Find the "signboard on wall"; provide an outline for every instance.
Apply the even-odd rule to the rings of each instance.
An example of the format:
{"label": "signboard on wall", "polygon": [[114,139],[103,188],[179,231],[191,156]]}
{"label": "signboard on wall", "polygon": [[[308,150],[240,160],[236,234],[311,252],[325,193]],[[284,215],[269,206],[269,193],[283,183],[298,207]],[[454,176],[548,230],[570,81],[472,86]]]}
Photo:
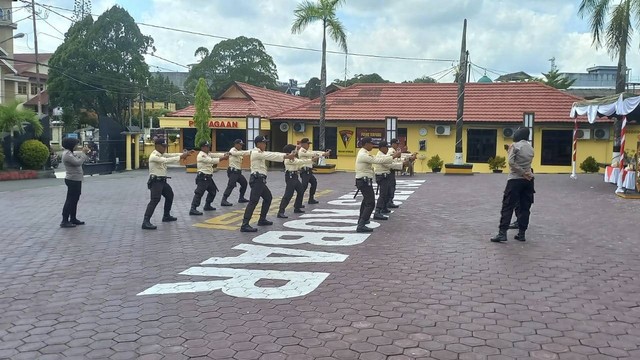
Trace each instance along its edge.
{"label": "signboard on wall", "polygon": [[356,146],[358,139],[356,136],[356,127],[338,127],[337,130],[338,141],[337,142],[337,155],[350,155],[352,156],[356,154]]}
{"label": "signboard on wall", "polygon": [[385,135],[386,131],[385,128],[357,128],[356,134],[358,141],[364,137],[371,137],[375,146],[377,146],[379,142],[385,139]]}

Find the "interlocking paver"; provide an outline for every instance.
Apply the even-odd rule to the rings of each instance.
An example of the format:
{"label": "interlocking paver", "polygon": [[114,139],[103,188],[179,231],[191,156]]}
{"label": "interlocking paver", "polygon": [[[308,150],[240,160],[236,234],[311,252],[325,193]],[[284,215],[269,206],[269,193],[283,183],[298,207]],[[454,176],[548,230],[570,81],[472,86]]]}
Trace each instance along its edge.
{"label": "interlocking paver", "polygon": [[[71,358],[86,359],[322,359],[587,359],[640,358],[640,279],[640,241],[633,226],[640,211],[640,203],[617,198],[598,175],[582,175],[574,182],[565,175],[538,175],[536,197],[527,243],[493,244],[487,241],[496,228],[504,175],[477,175],[467,178],[428,174],[399,180],[427,180],[421,185],[407,190],[415,192],[363,243],[351,246],[281,245],[287,248],[349,255],[343,262],[201,265],[254,270],[329,272],[329,276],[306,296],[268,300],[233,297],[219,291],[137,296],[142,291],[156,284],[217,279],[178,274],[210,257],[234,257],[244,252],[233,247],[253,243],[252,238],[268,231],[290,231],[280,221],[255,235],[220,229],[227,215],[235,225],[241,207],[221,208],[202,217],[187,216],[193,189],[193,175],[172,169],[176,223],[160,223],[158,232],[140,231],[140,217],[148,200],[144,171],[85,179],[79,210],[87,225],[73,229],[56,228],[65,189],[60,180],[47,180],[46,187],[28,185],[28,189],[0,193],[0,216],[4,222],[0,259],[0,358],[23,359]],[[354,206],[330,205],[328,201],[349,200],[353,189],[353,174],[319,175],[320,205],[306,205],[307,216],[315,209],[358,209]],[[282,193],[280,172],[271,172],[268,179],[276,201]],[[284,286],[287,281],[259,279],[254,283],[265,288]],[[213,174],[220,187],[227,181],[224,171]],[[306,218],[292,215],[287,221]]]}

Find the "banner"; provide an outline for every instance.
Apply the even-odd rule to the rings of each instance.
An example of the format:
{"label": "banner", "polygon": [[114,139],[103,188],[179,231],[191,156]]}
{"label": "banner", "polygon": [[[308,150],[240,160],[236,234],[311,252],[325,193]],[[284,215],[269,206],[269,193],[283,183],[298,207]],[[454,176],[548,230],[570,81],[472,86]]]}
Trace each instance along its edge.
{"label": "banner", "polygon": [[356,134],[357,136],[357,142],[364,137],[371,137],[376,148],[380,141],[386,138],[385,137],[386,130],[383,128],[357,128]]}
{"label": "banner", "polygon": [[337,127],[337,155],[345,155],[356,156],[356,146],[358,139],[356,136],[356,127]]}

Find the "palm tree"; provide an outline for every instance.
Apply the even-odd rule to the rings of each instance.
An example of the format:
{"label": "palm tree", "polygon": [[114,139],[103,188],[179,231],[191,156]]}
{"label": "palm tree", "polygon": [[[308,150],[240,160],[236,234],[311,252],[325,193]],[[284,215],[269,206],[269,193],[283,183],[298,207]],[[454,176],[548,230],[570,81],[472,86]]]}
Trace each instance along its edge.
{"label": "palm tree", "polygon": [[321,66],[320,103],[319,134],[319,149],[325,150],[325,125],[326,103],[326,83],[327,79],[326,72],[326,36],[328,31],[330,36],[346,54],[348,50],[347,47],[345,30],[343,25],[336,16],[336,10],[338,6],[342,4],[345,0],[317,0],[316,3],[306,0],[299,4],[294,12],[295,18],[291,30],[293,34],[300,33],[310,24],[316,21],[322,21],[323,27],[322,57]]}
{"label": "palm tree", "polygon": [[14,159],[14,132],[23,133],[24,129],[23,125],[27,124],[32,126],[36,136],[40,136],[43,132],[43,127],[36,113],[32,110],[23,108],[20,101],[16,101],[6,104],[0,104],[0,133],[9,133],[10,139],[10,159]]}
{"label": "palm tree", "polygon": [[[616,80],[616,93],[623,93],[626,89],[626,76],[627,72],[626,61],[626,54],[632,39],[633,27],[633,23],[640,23],[640,0],[582,0],[577,13],[583,18],[588,15],[593,39],[593,43],[597,48],[605,46],[612,57],[618,56],[618,60]],[[615,118],[614,127],[614,152],[620,152],[620,121]]]}

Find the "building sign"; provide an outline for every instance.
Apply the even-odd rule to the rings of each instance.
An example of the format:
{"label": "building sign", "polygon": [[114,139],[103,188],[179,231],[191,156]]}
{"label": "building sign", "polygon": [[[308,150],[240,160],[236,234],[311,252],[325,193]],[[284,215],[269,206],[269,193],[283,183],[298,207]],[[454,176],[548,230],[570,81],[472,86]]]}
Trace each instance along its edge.
{"label": "building sign", "polygon": [[356,153],[356,146],[358,139],[356,136],[356,127],[337,127],[337,134],[338,137],[337,142],[337,155],[349,155],[354,156]]}
{"label": "building sign", "polygon": [[[211,128],[238,128],[238,121],[226,121],[210,120],[208,123],[208,127]],[[195,127],[195,124],[194,120],[189,120],[188,124],[190,128],[191,127]]]}
{"label": "building sign", "polygon": [[371,137],[375,146],[377,146],[379,142],[385,139],[385,132],[386,132],[384,128],[357,128],[356,135],[357,133],[357,140],[359,141],[364,137]]}

